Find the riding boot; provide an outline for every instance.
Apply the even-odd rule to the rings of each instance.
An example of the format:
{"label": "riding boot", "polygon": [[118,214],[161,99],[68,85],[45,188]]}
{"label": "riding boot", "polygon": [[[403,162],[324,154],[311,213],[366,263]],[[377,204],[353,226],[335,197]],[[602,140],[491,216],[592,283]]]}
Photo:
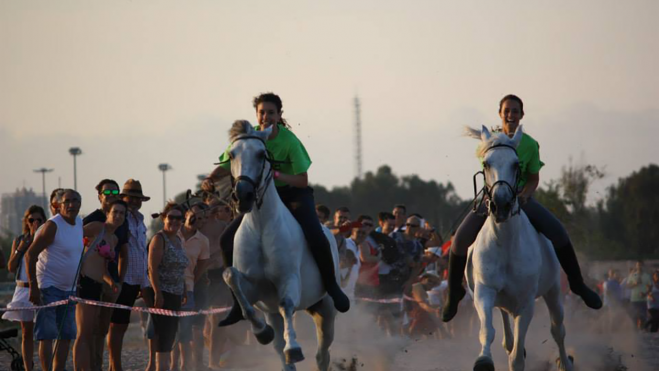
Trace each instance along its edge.
{"label": "riding boot", "polygon": [[573,247],[571,243],[568,244],[559,249],[555,249],[560,265],[567,275],[570,289],[573,293],[581,297],[585,304],[592,309],[600,309],[602,306],[602,301],[598,294],[588,287],[584,282],[576,255]]}
{"label": "riding boot", "polygon": [[319,269],[322,281],[329,296],[332,297],[335,307],[339,312],[344,313],[350,309],[350,301],[337,282],[334,267],[334,262],[329,243],[324,244],[318,244],[309,247]]}
{"label": "riding boot", "polygon": [[[233,240],[235,235],[244,215],[241,215],[229,224],[220,239],[221,252],[225,268],[232,266],[233,254]],[[232,290],[231,292],[233,303],[232,307],[228,315],[224,319],[219,322],[218,327],[224,327],[232,325],[244,319],[241,308]]]}
{"label": "riding boot", "polygon": [[449,257],[448,280],[448,299],[444,306],[442,316],[442,321],[447,322],[451,321],[457,313],[459,301],[465,296],[466,292],[463,286],[464,271],[466,266],[467,256],[459,256],[450,251]]}

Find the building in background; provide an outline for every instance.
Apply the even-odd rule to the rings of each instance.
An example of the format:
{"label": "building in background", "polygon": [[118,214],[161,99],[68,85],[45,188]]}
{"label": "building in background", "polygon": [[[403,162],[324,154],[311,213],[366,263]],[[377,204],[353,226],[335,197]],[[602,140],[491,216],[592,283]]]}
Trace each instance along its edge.
{"label": "building in background", "polygon": [[[21,222],[25,210],[32,205],[47,205],[46,198],[42,195],[38,195],[31,189],[24,188],[18,189],[13,193],[2,194],[0,206],[0,235],[5,236],[16,236],[20,234],[22,229]],[[50,213],[46,207],[46,213]]]}

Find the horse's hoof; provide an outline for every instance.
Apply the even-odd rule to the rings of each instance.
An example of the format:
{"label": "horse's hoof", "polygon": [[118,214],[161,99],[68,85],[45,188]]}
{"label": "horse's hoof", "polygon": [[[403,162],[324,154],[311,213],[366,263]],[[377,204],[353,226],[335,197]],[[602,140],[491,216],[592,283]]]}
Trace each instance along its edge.
{"label": "horse's hoof", "polygon": [[286,350],[284,350],[285,360],[286,360],[286,364],[292,364],[300,362],[304,360],[304,356],[302,352],[302,349],[298,347],[299,348],[293,348]]}
{"label": "horse's hoof", "polygon": [[572,368],[574,365],[574,358],[572,355],[568,355],[569,365],[562,365],[560,357],[557,357],[556,361],[555,362],[559,370],[572,370]]}
{"label": "horse's hoof", "polygon": [[273,329],[270,325],[266,324],[264,328],[264,329],[259,332],[254,334],[258,342],[263,345],[266,345],[272,342],[274,339],[275,334]]}
{"label": "horse's hoof", "polygon": [[490,358],[482,356],[477,359],[474,365],[473,371],[495,371],[494,364],[492,360]]}

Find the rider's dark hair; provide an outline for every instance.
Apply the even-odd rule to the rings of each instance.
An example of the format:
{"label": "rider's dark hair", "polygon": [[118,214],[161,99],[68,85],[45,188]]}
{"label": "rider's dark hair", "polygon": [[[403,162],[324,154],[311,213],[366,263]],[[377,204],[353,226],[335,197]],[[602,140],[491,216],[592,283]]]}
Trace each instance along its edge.
{"label": "rider's dark hair", "polygon": [[499,113],[501,113],[502,107],[504,103],[508,100],[517,101],[520,105],[522,115],[523,113],[524,115],[523,103],[521,99],[517,96],[512,94],[508,94],[501,99],[499,105]]}
{"label": "rider's dark hair", "polygon": [[[277,95],[271,92],[262,93],[258,96],[254,97],[253,102],[253,106],[256,111],[259,104],[264,103],[271,103],[275,105],[278,113],[281,113],[283,105],[281,98]],[[287,122],[282,116],[281,121],[282,124],[290,129],[290,124],[289,126]]]}

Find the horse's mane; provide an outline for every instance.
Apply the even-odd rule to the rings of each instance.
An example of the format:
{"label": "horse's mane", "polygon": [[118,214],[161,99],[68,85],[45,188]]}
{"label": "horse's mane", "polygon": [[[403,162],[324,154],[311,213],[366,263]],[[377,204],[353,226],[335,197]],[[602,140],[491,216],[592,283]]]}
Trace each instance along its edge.
{"label": "horse's mane", "polygon": [[477,157],[481,158],[484,157],[486,151],[493,146],[498,145],[509,145],[514,147],[514,144],[511,138],[510,138],[502,132],[492,132],[490,137],[487,141],[482,141],[481,132],[480,130],[477,130],[468,126],[465,126],[464,131],[464,135],[470,137],[481,140],[481,141],[477,149]]}
{"label": "horse's mane", "polygon": [[246,120],[236,120],[233,124],[229,131],[229,138],[230,142],[232,142],[239,137],[246,134],[249,134],[253,128],[251,124]]}

